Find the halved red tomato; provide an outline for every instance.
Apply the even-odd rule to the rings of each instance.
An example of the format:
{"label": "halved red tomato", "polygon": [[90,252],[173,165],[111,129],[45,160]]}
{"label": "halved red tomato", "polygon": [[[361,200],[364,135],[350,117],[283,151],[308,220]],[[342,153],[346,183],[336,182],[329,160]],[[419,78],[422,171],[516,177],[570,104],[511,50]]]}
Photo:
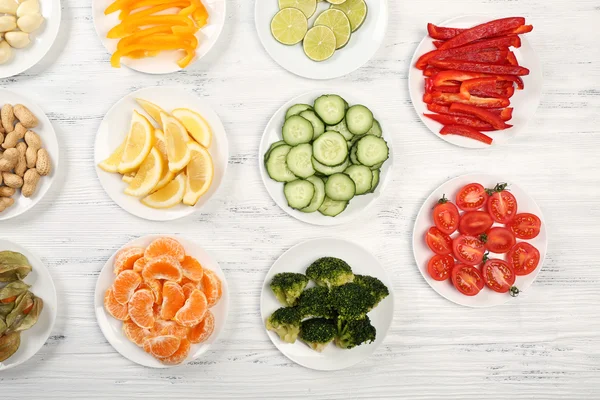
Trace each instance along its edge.
{"label": "halved red tomato", "polygon": [[428,273],[434,280],[439,281],[443,281],[449,278],[452,270],[455,264],[454,258],[450,255],[434,255],[428,263]]}
{"label": "halved red tomato", "polygon": [[479,209],[483,207],[488,199],[488,195],[482,185],[477,183],[472,183],[461,188],[457,195],[456,199],[456,203],[457,207],[464,211],[474,211]]}
{"label": "halved red tomato", "polygon": [[456,231],[458,227],[459,223],[459,212],[456,206],[452,203],[447,200],[444,195],[439,201],[437,205],[433,208],[433,218],[435,225],[438,229],[444,233],[449,235]]}
{"label": "halved red tomato", "polygon": [[482,262],[485,250],[485,245],[481,240],[474,236],[465,235],[461,235],[453,240],[453,253],[457,260],[461,263],[469,265],[476,265]]}
{"label": "halved red tomato", "polygon": [[493,220],[499,223],[506,224],[512,220],[517,215],[517,201],[514,195],[506,190],[507,184],[497,184],[489,198],[487,201],[487,210]]}
{"label": "halved red tomato", "polygon": [[469,235],[473,236],[477,236],[484,233],[491,228],[494,222],[491,217],[487,212],[483,211],[471,211],[465,213],[461,216],[458,229],[461,234]]}
{"label": "halved red tomato", "polygon": [[452,253],[452,239],[446,234],[441,231],[436,227],[431,227],[426,234],[426,242],[430,249],[435,253],[441,255],[446,255]]}
{"label": "halved red tomato", "polygon": [[529,213],[518,213],[514,218],[508,225],[510,229],[515,235],[517,238],[524,239],[532,239],[538,236],[540,232],[541,226],[541,221],[536,215]]}
{"label": "halved red tomato", "polygon": [[519,242],[511,249],[507,255],[507,262],[514,270],[516,275],[521,276],[528,275],[536,269],[540,260],[540,253],[535,247],[528,243],[524,242]]}
{"label": "halved red tomato", "polygon": [[505,261],[497,259],[490,259],[484,263],[483,270],[482,269],[485,283],[490,289],[500,293],[507,293],[515,283],[516,277],[515,272],[511,266]]}
{"label": "halved red tomato", "polygon": [[456,289],[466,296],[474,296],[478,294],[485,285],[484,280],[478,268],[474,266],[458,264],[452,269],[451,278],[452,282]]}
{"label": "halved red tomato", "polygon": [[508,229],[503,227],[494,227],[489,230],[486,236],[487,236],[487,240],[485,242],[486,247],[489,251],[493,253],[504,254],[509,252],[516,243],[516,239],[512,232]]}

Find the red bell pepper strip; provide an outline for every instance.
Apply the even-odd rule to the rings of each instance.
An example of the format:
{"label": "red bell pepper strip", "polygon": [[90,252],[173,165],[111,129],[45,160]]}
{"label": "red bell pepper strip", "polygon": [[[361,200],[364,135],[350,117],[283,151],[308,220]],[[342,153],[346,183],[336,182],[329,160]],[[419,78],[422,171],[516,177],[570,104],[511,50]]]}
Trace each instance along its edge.
{"label": "red bell pepper strip", "polygon": [[426,80],[425,78],[425,93],[432,93],[434,88],[433,83],[431,79],[427,78]]}
{"label": "red bell pepper strip", "polygon": [[510,105],[510,100],[507,98],[497,97],[499,98],[484,98],[476,96],[472,96],[468,99],[464,99],[459,94],[434,91],[434,92],[430,94],[432,103],[443,105],[450,105],[453,103],[461,103],[483,108],[503,108]]}
{"label": "red bell pepper strip", "polygon": [[[511,98],[514,94],[514,87],[510,87],[508,88],[496,88],[489,90],[487,88],[481,89],[478,88],[470,90],[470,94],[474,96],[483,97],[492,97],[507,98]],[[434,90],[438,90],[441,88],[437,88]]]}
{"label": "red bell pepper strip", "polygon": [[480,73],[468,72],[462,71],[450,70],[448,71],[441,71],[432,78],[434,86],[438,87],[440,86],[453,85],[457,82],[460,82],[471,79],[489,77],[495,77],[499,81],[507,81],[516,83],[519,89],[523,89],[524,86],[521,77],[510,75],[500,75]]}
{"label": "red bell pepper strip", "polygon": [[[449,107],[447,106],[432,103],[427,105],[427,109],[432,112],[440,114],[456,116],[468,117],[473,118],[473,116],[468,114],[454,111],[450,111]],[[509,107],[508,108],[498,109],[485,109],[501,117],[503,121],[507,121],[512,119],[513,108]]]}
{"label": "red bell pepper strip", "polygon": [[497,130],[489,124],[479,119],[466,116],[459,116],[439,114],[425,114],[423,115],[431,119],[444,125],[463,125],[472,127],[477,129],[481,131],[492,131]]}
{"label": "red bell pepper strip", "polygon": [[500,74],[522,76],[529,75],[529,69],[520,66],[508,65],[501,65],[489,63],[484,63],[465,61],[443,60],[431,60],[430,64],[434,67],[472,72],[478,72],[492,74]]}
{"label": "red bell pepper strip", "polygon": [[431,104],[433,101],[433,97],[431,93],[427,93],[427,91],[423,96],[423,102],[427,104]]}
{"label": "red bell pepper strip", "polygon": [[511,51],[510,50],[507,54],[506,59],[508,63],[508,64],[518,66],[519,64],[517,59],[516,58],[515,54]]}
{"label": "red bell pepper strip", "polygon": [[499,63],[503,62],[507,59],[509,51],[507,50],[490,50],[479,52],[467,53],[451,57],[452,60],[467,61],[479,62],[492,63]]}
{"label": "red bell pepper strip", "polygon": [[471,127],[466,126],[462,125],[447,125],[442,128],[440,132],[441,135],[457,135],[469,138],[480,141],[489,145],[492,145],[493,139],[486,135]]}
{"label": "red bell pepper strip", "polygon": [[452,86],[445,86],[437,88],[434,88],[436,89],[431,92],[436,91],[444,93],[456,93],[456,94],[460,93],[460,85],[456,85]]}
{"label": "red bell pepper strip", "polygon": [[511,107],[507,107],[509,108],[502,109],[500,115],[501,117],[504,121],[508,121],[512,119],[513,108]]}
{"label": "red bell pepper strip", "polygon": [[438,48],[446,42],[441,40],[435,40],[437,41],[433,41],[433,45],[437,48]]}
{"label": "red bell pepper strip", "polygon": [[512,17],[510,18],[505,18],[492,21],[478,25],[463,32],[450,39],[440,47],[440,50],[448,49],[462,46],[477,40],[495,36],[500,33],[504,32],[508,30],[515,29],[525,24],[525,18],[521,17]]}
{"label": "red bell pepper strip", "polygon": [[450,105],[450,111],[460,112],[472,115],[488,123],[496,129],[501,130],[506,129],[510,126],[505,123],[500,116],[481,108],[466,104],[455,103]]}
{"label": "red bell pepper strip", "polygon": [[[432,24],[428,24],[428,31],[431,38],[445,41],[451,39],[461,33],[465,32],[468,29],[457,28],[439,27]],[[516,28],[501,32],[496,36],[501,36],[515,34],[523,34],[531,32],[533,29],[533,25],[523,25]],[[432,36],[432,30],[434,33],[436,37]],[[444,43],[441,41],[440,45]],[[432,26],[430,31],[430,25]]]}
{"label": "red bell pepper strip", "polygon": [[442,71],[442,70],[433,67],[429,67],[423,71],[423,75],[427,77],[431,77]]}
{"label": "red bell pepper strip", "polygon": [[[471,92],[475,89],[485,93],[492,92],[496,90],[496,83],[497,81],[495,77],[485,77],[481,78],[477,78],[463,81],[460,87],[460,96],[468,100],[471,96]],[[434,82],[431,82],[432,87]]]}

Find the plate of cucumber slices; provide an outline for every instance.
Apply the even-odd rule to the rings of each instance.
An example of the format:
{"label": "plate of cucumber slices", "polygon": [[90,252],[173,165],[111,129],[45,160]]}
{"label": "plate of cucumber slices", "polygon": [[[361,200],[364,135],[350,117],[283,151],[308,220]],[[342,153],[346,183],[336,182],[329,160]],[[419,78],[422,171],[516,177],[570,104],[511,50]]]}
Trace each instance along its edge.
{"label": "plate of cucumber slices", "polygon": [[338,225],[354,219],[380,197],[390,176],[393,162],[393,153],[389,137],[384,133],[383,126],[371,109],[360,103],[360,99],[350,94],[330,94],[335,92],[312,91],[293,99],[280,108],[270,120],[264,132],[259,149],[260,171],[265,187],[277,205],[294,218],[315,225]]}

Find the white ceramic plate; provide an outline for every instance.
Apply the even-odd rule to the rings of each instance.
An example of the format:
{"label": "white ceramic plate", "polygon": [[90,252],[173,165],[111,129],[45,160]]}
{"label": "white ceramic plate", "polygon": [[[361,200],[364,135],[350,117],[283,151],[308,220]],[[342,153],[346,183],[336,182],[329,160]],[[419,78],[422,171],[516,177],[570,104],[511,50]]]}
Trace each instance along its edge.
{"label": "white ceramic plate", "polygon": [[[372,58],[382,43],[387,29],[388,19],[388,7],[387,0],[367,0],[368,8],[367,16],[362,26],[353,33],[347,45],[335,52],[333,56],[327,60],[320,62],[313,61],[306,56],[301,43],[293,46],[287,46],[280,43],[272,36],[270,28],[272,18],[279,10],[278,2],[274,0],[255,0],[255,23],[259,38],[268,54],[281,66],[287,70],[299,76],[312,79],[330,79],[346,75],[361,67]],[[329,3],[322,2],[317,4],[317,11],[309,20],[309,29],[313,24],[316,18],[321,12],[329,7]]]}
{"label": "white ceramic plate", "polygon": [[[47,341],[53,329],[57,313],[57,296],[55,287],[49,271],[39,258],[26,249],[19,245],[4,239],[0,239],[0,251],[8,250],[18,252],[26,256],[29,262],[32,266],[32,271],[24,280],[25,283],[31,286],[29,290],[35,295],[43,300],[43,308],[41,313],[37,322],[32,328],[21,333],[21,343],[17,352],[12,356],[3,362],[0,362],[0,371],[9,369],[17,366],[25,362],[35,355]],[[5,283],[0,283],[0,287],[4,287]]]}
{"label": "white ceramic plate", "polygon": [[[506,303],[513,298],[508,293],[500,294],[486,287],[477,295],[471,297],[463,295],[454,288],[450,280],[439,282],[431,278],[427,271],[427,263],[434,254],[426,244],[425,237],[427,230],[434,225],[431,213],[438,200],[444,195],[451,201],[455,202],[457,193],[461,188],[470,183],[481,183],[485,188],[494,187],[497,183],[508,182],[497,177],[485,174],[467,174],[450,180],[435,190],[427,199],[420,210],[415,223],[413,233],[413,251],[418,269],[431,287],[442,296],[451,301],[458,304],[471,307],[490,307]],[[535,214],[541,219],[542,223],[540,234],[532,240],[525,240],[517,239],[517,242],[526,241],[538,249],[540,253],[540,261],[538,267],[531,274],[524,276],[517,276],[515,285],[523,292],[531,286],[542,268],[546,254],[548,241],[545,220],[540,209],[533,199],[522,188],[508,180],[510,192],[516,197],[518,205],[518,213],[526,212]],[[490,253],[490,258],[505,259],[505,255]],[[454,233],[452,237],[456,237],[459,233]],[[494,227],[503,225],[495,223]]]}
{"label": "white ceramic plate", "polygon": [[[541,65],[537,55],[527,39],[528,35],[535,34],[535,29],[532,33],[521,35],[522,47],[517,49],[511,48],[520,64],[530,70],[530,75],[522,77],[525,85],[524,90],[516,90],[514,96],[510,99],[511,103],[510,107],[514,107],[513,118],[508,122],[514,127],[501,131],[484,133],[494,139],[492,146],[504,143],[513,137],[526,126],[527,122],[534,116],[541,99],[543,78]],[[437,136],[448,142],[461,147],[470,148],[486,148],[490,146],[475,140],[455,135],[440,135],[439,133],[443,125],[424,116],[423,113],[431,113],[423,101],[425,78],[420,70],[415,67],[415,63],[421,55],[435,49],[432,38],[427,35],[417,47],[409,68],[409,77],[408,81],[411,100],[418,115],[426,126]],[[468,28],[494,19],[483,16],[464,16],[442,22],[439,26],[444,26],[460,28]]]}
{"label": "white ceramic plate", "polygon": [[263,324],[272,313],[282,306],[277,300],[269,286],[274,275],[283,272],[305,273],[307,267],[319,258],[328,256],[340,258],[347,262],[352,268],[355,274],[368,275],[380,279],[388,288],[390,293],[369,315],[372,325],[376,328],[377,333],[375,342],[358,346],[350,350],[343,350],[330,343],[322,353],[313,350],[299,340],[292,344],[283,342],[275,332],[266,331],[274,345],[289,359],[307,368],[318,370],[338,370],[347,368],[360,362],[371,356],[384,340],[391,325],[394,313],[394,297],[392,284],[387,274],[375,256],[362,247],[352,242],[331,238],[323,238],[310,240],[299,244],[286,251],[273,265],[266,276],[261,293],[261,315]]}
{"label": "white ceramic plate", "polygon": [[[315,225],[328,226],[343,224],[355,219],[364,211],[375,203],[382,194],[391,176],[394,160],[393,144],[390,136],[389,125],[382,121],[373,107],[374,103],[364,96],[358,97],[342,91],[325,89],[325,90],[313,91],[299,96],[286,103],[276,112],[267,125],[261,140],[258,159],[261,176],[267,190],[272,198],[281,209],[291,216],[301,221]],[[389,157],[381,169],[380,182],[374,193],[354,197],[344,212],[335,217],[327,217],[318,212],[310,213],[304,213],[289,207],[283,192],[284,184],[273,180],[269,177],[264,164],[264,156],[271,144],[282,139],[281,132],[287,109],[295,104],[304,103],[312,105],[317,98],[327,93],[337,94],[344,98],[351,105],[362,104],[371,109],[375,117],[379,122],[383,131],[383,137],[389,146]]]}
{"label": "white ceramic plate", "polygon": [[[190,68],[193,63],[202,58],[213,48],[222,32],[225,23],[226,15],[226,0],[201,0],[209,13],[209,20],[207,25],[197,32],[196,36],[199,38],[199,44],[196,52],[196,56],[187,68]],[[182,56],[182,51],[163,51],[158,56],[139,59],[133,59],[125,57],[120,60],[122,64],[134,70],[145,73],[152,74],[165,74],[183,70],[178,66],[177,62]],[[110,39],[106,38],[108,31],[119,23],[117,12],[105,16],[104,11],[115,0],[93,0],[92,5],[92,13],[96,32],[106,49],[112,54],[117,49],[118,39]],[[164,13],[171,13],[167,9]]]}
{"label": "white ceramic plate", "polygon": [[55,180],[59,166],[59,157],[60,153],[56,134],[51,123],[41,108],[28,99],[16,93],[0,88],[0,97],[2,100],[0,106],[5,103],[25,105],[39,120],[39,125],[32,129],[40,136],[43,146],[48,152],[50,156],[52,165],[51,173],[47,176],[41,177],[38,186],[36,193],[31,197],[27,198],[21,195],[20,190],[17,191],[13,197],[15,201],[14,205],[0,213],[0,221],[11,219],[24,213],[37,204],[46,194]]}
{"label": "white ceramic plate", "polygon": [[222,296],[220,300],[211,310],[215,318],[215,325],[214,332],[206,342],[199,344],[192,344],[187,360],[178,365],[183,365],[198,358],[207,352],[217,340],[226,323],[229,307],[229,297],[228,286],[224,275],[218,263],[203,249],[195,243],[181,236],[161,235],[148,235],[131,241],[122,247],[109,258],[100,272],[95,289],[95,313],[100,328],[108,342],[123,356],[133,362],[150,368],[169,368],[173,366],[163,364],[125,337],[122,330],[122,322],[115,319],[106,312],[103,304],[106,290],[111,287],[116,276],[113,271],[115,254],[122,249],[129,247],[146,247],[154,240],[161,237],[172,237],[183,245],[187,254],[196,258],[202,265],[206,269],[212,270],[222,280]]}
{"label": "white ceramic plate", "polygon": [[[229,154],[227,137],[222,123],[218,115],[205,101],[182,89],[166,87],[150,87],[131,93],[120,100],[109,110],[100,125],[95,143],[95,160],[96,170],[101,184],[107,193],[117,204],[130,213],[144,219],[159,221],[172,220],[188,216],[206,204],[219,188],[223,180],[227,166]],[[171,208],[161,210],[148,207],[142,204],[138,198],[123,194],[127,184],[122,181],[121,175],[105,172],[97,166],[100,162],[109,157],[125,138],[129,129],[131,116],[134,109],[143,114],[152,122],[152,118],[145,113],[135,100],[137,98],[145,99],[159,106],[168,112],[178,108],[188,108],[202,115],[213,129],[213,140],[209,150],[213,160],[215,170],[212,184],[209,190],[198,202],[194,207],[181,204]]]}
{"label": "white ceramic plate", "polygon": [[31,44],[25,48],[21,49],[13,49],[13,57],[8,63],[0,65],[0,78],[7,78],[21,73],[29,69],[41,61],[51,48],[57,37],[61,21],[61,4],[60,0],[49,0],[45,1],[40,1],[40,12],[45,19],[43,25],[37,30],[30,34]]}

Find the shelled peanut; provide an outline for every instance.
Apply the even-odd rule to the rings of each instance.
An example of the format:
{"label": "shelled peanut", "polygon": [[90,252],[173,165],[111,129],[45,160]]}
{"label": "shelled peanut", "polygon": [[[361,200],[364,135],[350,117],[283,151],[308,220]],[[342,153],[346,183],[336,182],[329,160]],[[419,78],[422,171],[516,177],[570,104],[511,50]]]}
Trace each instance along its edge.
{"label": "shelled peanut", "polygon": [[26,106],[19,104],[14,105],[4,104],[0,110],[0,213],[13,205],[15,201],[13,197],[19,188],[22,196],[27,197],[33,196],[37,191],[41,178],[50,174],[51,170],[51,161],[48,151],[44,149],[41,137],[32,129],[38,126],[39,120]]}

